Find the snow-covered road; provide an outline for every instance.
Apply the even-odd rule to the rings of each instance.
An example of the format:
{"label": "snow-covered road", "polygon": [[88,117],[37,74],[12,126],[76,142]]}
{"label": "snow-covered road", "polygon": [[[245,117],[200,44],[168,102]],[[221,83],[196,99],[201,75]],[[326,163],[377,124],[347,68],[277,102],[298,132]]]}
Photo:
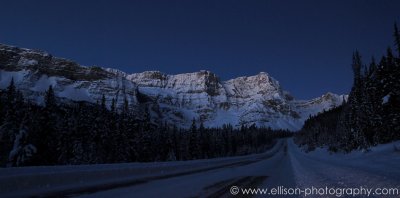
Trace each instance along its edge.
{"label": "snow-covered road", "polygon": [[[100,197],[232,197],[230,189],[233,185],[242,188],[266,188],[270,189],[279,187],[304,189],[313,187],[346,188],[356,188],[360,187],[371,188],[400,188],[400,153],[393,148],[393,144],[383,145],[373,148],[370,153],[355,152],[346,155],[342,154],[329,155],[323,148],[309,153],[304,153],[295,145],[291,139],[281,140],[268,152],[261,154],[237,157],[179,162],[147,163],[136,163],[101,165],[44,167],[35,167],[0,169],[0,197],[42,196],[46,197],[59,196]],[[321,197],[311,195],[307,197]],[[386,197],[400,197],[398,195]],[[296,196],[301,198],[304,194]],[[331,195],[326,197],[336,197]]]}
{"label": "snow-covered road", "polygon": [[253,187],[262,186],[274,186],[278,184],[286,186],[295,186],[294,179],[292,174],[290,160],[285,151],[286,141],[282,141],[275,147],[279,150],[270,153],[275,154],[269,157],[262,157],[248,163],[241,164],[237,166],[228,166],[220,169],[216,169],[205,172],[196,173],[179,177],[175,177],[149,182],[139,185],[99,192],[87,195],[81,197],[143,197],[231,197],[230,190],[231,186]]}

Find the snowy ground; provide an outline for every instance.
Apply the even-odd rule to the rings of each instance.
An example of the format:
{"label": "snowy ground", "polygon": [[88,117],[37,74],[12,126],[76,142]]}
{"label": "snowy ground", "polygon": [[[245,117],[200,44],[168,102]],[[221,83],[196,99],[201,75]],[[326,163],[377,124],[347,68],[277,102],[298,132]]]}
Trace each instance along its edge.
{"label": "snowy ground", "polygon": [[[297,186],[305,188],[310,186],[321,187],[352,188],[363,187],[376,189],[379,188],[396,188],[400,190],[400,152],[393,147],[400,144],[399,142],[383,145],[372,148],[370,152],[365,153],[360,151],[355,151],[349,154],[331,154],[325,149],[318,149],[307,154],[303,152],[289,139],[289,153],[291,160]],[[396,196],[385,196],[388,197],[400,197],[400,194]],[[370,196],[373,197],[383,197],[381,196]]]}
{"label": "snowy ground", "polygon": [[[347,155],[339,154],[330,155],[324,148],[308,153],[304,153],[290,140],[282,140],[272,149],[266,153],[239,157],[179,162],[149,163],[136,163],[101,165],[41,167],[10,168],[0,169],[0,197],[15,197],[38,196],[49,197],[60,196],[97,197],[232,197],[229,190],[231,186],[245,187],[272,188],[283,186],[287,188],[333,187],[337,188],[346,187],[354,188],[362,186],[369,188],[400,188],[400,151],[394,150],[394,145],[400,142],[378,146],[368,153],[356,152]],[[399,195],[391,197],[400,197]]]}

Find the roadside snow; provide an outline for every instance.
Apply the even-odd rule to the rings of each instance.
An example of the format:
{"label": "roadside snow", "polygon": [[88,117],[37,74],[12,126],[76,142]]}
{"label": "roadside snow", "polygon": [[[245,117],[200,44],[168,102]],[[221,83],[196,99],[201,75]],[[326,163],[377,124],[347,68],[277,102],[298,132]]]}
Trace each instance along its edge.
{"label": "roadside snow", "polygon": [[299,186],[305,188],[313,186],[316,187],[359,187],[361,186],[369,188],[387,188],[392,187],[400,188],[400,153],[394,149],[394,145],[399,145],[399,141],[388,144],[380,145],[372,148],[370,152],[365,153],[361,151],[355,151],[349,154],[331,154],[325,149],[321,149],[308,153],[301,151],[290,139],[288,146],[296,181]]}

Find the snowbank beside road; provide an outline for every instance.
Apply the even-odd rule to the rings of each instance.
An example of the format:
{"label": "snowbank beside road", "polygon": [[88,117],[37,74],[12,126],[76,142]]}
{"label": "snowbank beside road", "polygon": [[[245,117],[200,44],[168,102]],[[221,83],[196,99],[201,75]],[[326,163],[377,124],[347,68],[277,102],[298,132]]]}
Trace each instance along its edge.
{"label": "snowbank beside road", "polygon": [[326,149],[320,149],[307,153],[303,152],[293,142],[293,140],[289,140],[288,146],[290,151],[289,153],[293,168],[297,185],[302,188],[320,187],[347,188],[353,188],[361,186],[371,188],[396,188],[400,189],[400,153],[394,149],[394,145],[398,145],[399,142],[381,145],[371,148],[370,152],[354,151],[348,154],[332,154]]}

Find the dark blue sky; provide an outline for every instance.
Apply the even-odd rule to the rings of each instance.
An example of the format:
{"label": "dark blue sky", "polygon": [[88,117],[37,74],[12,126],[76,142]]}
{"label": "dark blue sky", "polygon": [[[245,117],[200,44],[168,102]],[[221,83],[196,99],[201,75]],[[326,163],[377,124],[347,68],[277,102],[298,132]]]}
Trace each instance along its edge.
{"label": "dark blue sky", "polygon": [[365,60],[369,61],[372,55],[381,56],[389,45],[393,44],[392,33],[394,21],[400,21],[400,0],[334,0],[328,1],[312,0],[236,1],[232,0],[220,1],[164,0],[120,1],[116,0],[102,1],[92,1],[70,0],[66,1],[44,0],[12,0],[0,2],[0,43],[45,50],[54,55],[74,60],[83,65],[96,65],[117,68],[129,73],[150,70],[158,70],[171,74],[197,71],[202,69],[211,70],[224,80],[240,76],[256,74],[261,71],[267,72],[280,81],[284,88],[290,92],[297,98],[312,98],[329,91],[341,94],[349,91],[352,81],[352,75],[350,67],[352,50],[359,49]]}

